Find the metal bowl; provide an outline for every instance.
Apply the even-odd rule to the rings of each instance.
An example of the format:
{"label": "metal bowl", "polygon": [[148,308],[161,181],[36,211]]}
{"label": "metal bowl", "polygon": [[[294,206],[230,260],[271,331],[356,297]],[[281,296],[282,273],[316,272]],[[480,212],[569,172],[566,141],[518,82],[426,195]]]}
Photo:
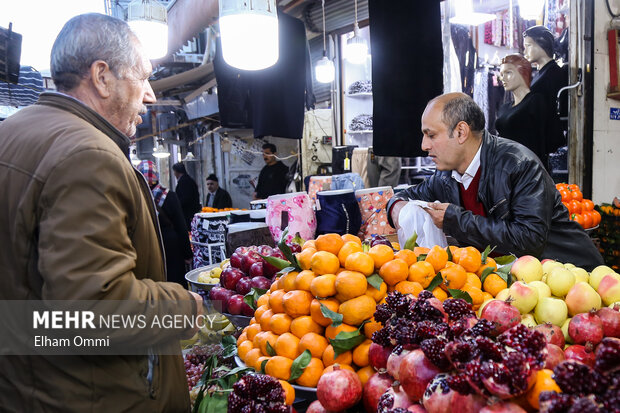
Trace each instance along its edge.
{"label": "metal bowl", "polygon": [[241,315],[234,315],[229,313],[223,312],[222,314],[235,326],[239,328],[242,328],[248,326],[252,317]]}
{"label": "metal bowl", "polygon": [[197,268],[186,273],[185,278],[190,288],[190,291],[198,293],[203,292],[208,292],[214,287],[219,284],[217,283],[213,284],[201,283],[197,281],[198,278],[201,272],[208,271],[219,266],[219,264],[213,264],[211,265]]}

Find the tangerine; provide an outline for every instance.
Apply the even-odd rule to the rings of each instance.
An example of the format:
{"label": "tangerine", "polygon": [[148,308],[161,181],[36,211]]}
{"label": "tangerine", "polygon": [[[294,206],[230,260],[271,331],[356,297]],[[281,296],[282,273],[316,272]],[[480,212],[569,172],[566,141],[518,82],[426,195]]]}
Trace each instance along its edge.
{"label": "tangerine", "polygon": [[436,273],[432,264],[426,261],[420,261],[413,264],[409,267],[408,276],[407,280],[409,281],[418,282],[424,288],[428,287],[434,277],[435,277]]}
{"label": "tangerine", "polygon": [[337,335],[341,332],[350,332],[355,331],[358,329],[355,327],[347,324],[341,323],[338,327],[334,327],[331,325],[327,326],[325,330],[325,337],[329,340],[335,339]]}
{"label": "tangerine", "polygon": [[371,297],[367,295],[361,295],[341,303],[338,312],[343,315],[343,322],[350,325],[359,325],[364,321],[372,317],[376,309],[376,301]]}
{"label": "tangerine", "polygon": [[439,287],[435,287],[432,291],[432,293],[435,297],[436,298],[443,302],[444,301],[448,298],[448,296],[446,292],[440,287],[438,286]]}
{"label": "tangerine", "polygon": [[270,306],[266,305],[260,305],[255,311],[254,316],[257,321],[259,321],[261,316],[268,310],[270,309]]}
{"label": "tangerine", "polygon": [[429,248],[425,247],[414,247],[414,250],[413,250],[417,257],[418,257],[423,254],[427,254],[430,250]]}
{"label": "tangerine", "polygon": [[462,266],[458,264],[454,264],[454,265],[441,269],[440,273],[441,273],[443,280],[441,286],[444,290],[453,289],[459,289],[464,286],[467,280],[467,275],[465,270]]}
{"label": "tangerine", "polygon": [[350,242],[355,242],[359,244],[360,246],[362,245],[362,241],[361,240],[358,236],[351,234],[346,233],[341,236],[342,239],[345,243]]}
{"label": "tangerine", "polygon": [[364,334],[367,338],[371,339],[373,333],[379,330],[383,327],[381,323],[377,322],[373,317],[370,321],[370,322],[364,324]]}
{"label": "tangerine", "polygon": [[255,324],[249,325],[246,330],[247,338],[249,340],[253,341],[255,337],[258,333],[262,331],[260,326],[261,325],[257,323]]}
{"label": "tangerine", "polygon": [[295,280],[295,289],[300,290],[310,291],[311,282],[316,276],[312,271],[308,270],[304,270],[298,274]]}
{"label": "tangerine", "polygon": [[353,362],[356,366],[360,367],[364,367],[369,365],[369,350],[371,343],[372,345],[372,340],[366,339],[366,340],[353,349],[352,356]]}
{"label": "tangerine", "polygon": [[246,340],[247,341],[243,341],[240,345],[238,345],[237,351],[238,355],[241,360],[245,360],[245,358],[248,352],[254,348],[253,345],[252,341]]}
{"label": "tangerine", "polygon": [[257,307],[264,305],[269,305],[269,303],[270,293],[267,293],[260,296],[257,301],[256,304]]}
{"label": "tangerine", "polygon": [[291,325],[292,319],[289,315],[282,313],[277,313],[279,314],[274,314],[271,318],[269,322],[270,330],[276,334],[280,335],[284,333],[289,331]]}
{"label": "tangerine", "polygon": [[482,304],[484,300],[484,296],[482,290],[476,287],[468,285],[464,285],[461,289],[462,291],[467,292],[470,296],[472,300],[472,305],[475,306]]}
{"label": "tangerine", "polygon": [[316,387],[321,376],[323,375],[324,365],[321,359],[313,357],[310,361],[308,365],[304,370],[300,377],[296,378],[296,384],[307,387]]}
{"label": "tangerine", "polygon": [[276,355],[270,358],[267,362],[265,368],[265,373],[275,378],[284,380],[288,381],[290,377],[292,362],[293,364],[293,360],[286,357]]}
{"label": "tangerine", "polygon": [[544,391],[554,391],[558,393],[562,392],[561,390],[553,378],[553,371],[549,369],[542,369],[536,372],[536,377],[534,386],[526,393],[526,399],[533,409],[540,409],[539,398],[540,394]]}
{"label": "tangerine", "polygon": [[332,298],[325,299],[321,300],[314,298],[311,304],[311,318],[318,324],[325,327],[331,324],[332,320],[322,314],[321,305],[322,304],[332,311],[337,313],[340,303],[336,299]]}
{"label": "tangerine", "polygon": [[379,274],[388,285],[393,286],[402,281],[406,280],[408,276],[409,267],[405,261],[401,259],[396,258],[384,264],[380,267]]}
{"label": "tangerine", "polygon": [[336,276],[335,286],[338,296],[337,298],[342,302],[365,294],[368,284],[364,274],[354,271],[350,271],[344,270]]}
{"label": "tangerine", "polygon": [[386,263],[390,261],[394,258],[394,253],[393,249],[389,246],[383,244],[379,244],[369,248],[368,255],[373,259],[375,268],[379,269]]}
{"label": "tangerine", "polygon": [[299,342],[299,338],[290,333],[285,333],[280,335],[276,341],[274,349],[275,349],[277,355],[289,358],[293,360],[298,357],[301,353],[298,348]]}
{"label": "tangerine", "polygon": [[239,345],[244,341],[248,340],[247,333],[247,331],[246,333],[248,327],[246,327],[237,339],[237,345]]}
{"label": "tangerine", "polygon": [[474,247],[470,246],[461,249],[460,257],[457,263],[462,266],[467,272],[477,272],[482,264],[481,257],[482,259],[481,253]]}
{"label": "tangerine", "polygon": [[332,233],[320,235],[316,238],[315,243],[317,251],[325,251],[337,255],[340,250],[344,244],[343,240],[339,234]]}
{"label": "tangerine", "polygon": [[445,267],[448,260],[448,255],[446,250],[439,246],[435,244],[429,251],[426,256],[425,261],[429,262],[433,267],[436,272],[440,270]]}
{"label": "tangerine", "polygon": [[309,248],[302,249],[302,251],[301,252],[296,254],[296,257],[299,264],[302,270],[309,270],[311,267],[311,261],[312,257],[317,251],[316,249],[312,247],[307,247]]}
{"label": "tangerine", "polygon": [[411,281],[404,280],[395,285],[394,290],[402,293],[403,294],[410,294],[417,297],[420,292],[424,289],[420,283]]}
{"label": "tangerine", "polygon": [[494,297],[496,297],[499,292],[507,288],[507,284],[505,280],[504,280],[497,274],[491,272],[486,278],[483,284],[483,289]]}
{"label": "tangerine", "polygon": [[343,365],[341,364],[351,365],[352,361],[352,352],[349,350],[344,352],[340,354],[336,357],[335,352],[332,345],[328,345],[325,350],[322,357],[323,364],[326,366],[330,366],[335,363]]}
{"label": "tangerine", "polygon": [[326,298],[337,294],[335,285],[337,276],[333,274],[326,274],[324,275],[318,276],[313,279],[310,286],[310,290],[313,296],[321,298]]}
{"label": "tangerine", "polygon": [[462,249],[458,247],[452,245],[448,247],[451,253],[452,257],[451,261],[457,264],[460,257]]}
{"label": "tangerine", "polygon": [[366,295],[370,296],[372,298],[377,302],[381,301],[386,295],[387,294],[387,290],[388,288],[386,283],[382,282],[380,286],[380,289],[376,289],[376,288],[369,284],[365,294]]}
{"label": "tangerine", "polygon": [[[269,299],[269,304],[274,313],[284,313],[283,298],[286,293],[285,289],[279,289],[272,292]],[[256,312],[255,315],[256,317]]]}
{"label": "tangerine", "polygon": [[479,289],[483,288],[482,287],[481,281],[478,275],[474,273],[468,272],[467,271],[466,278],[466,284],[473,286]]}
{"label": "tangerine", "polygon": [[310,314],[310,305],[312,301],[313,297],[310,292],[301,290],[294,290],[286,293],[283,297],[283,303],[284,309],[287,314],[293,318],[297,318],[297,317]]}
{"label": "tangerine", "polygon": [[338,253],[338,256],[341,266],[344,267],[348,256],[356,252],[362,252],[362,245],[352,241],[344,244]]}
{"label": "tangerine", "polygon": [[267,361],[272,357],[264,356],[260,356],[256,361],[254,366],[253,366],[256,371],[259,372],[264,371],[263,368],[263,363],[264,361],[266,365],[266,361]]}
{"label": "tangerine", "polygon": [[366,383],[376,372],[372,366],[366,366],[356,371],[356,372],[362,383],[362,388]]}
{"label": "tangerine", "polygon": [[323,333],[324,328],[313,320],[311,316],[302,316],[294,319],[291,324],[290,328],[290,332],[297,337],[301,338],[308,333],[312,332],[320,334]]}
{"label": "tangerine", "polygon": [[312,256],[311,261],[311,269],[317,276],[327,274],[334,274],[340,267],[340,262],[337,256],[331,252],[323,251],[318,251]]}
{"label": "tangerine", "polygon": [[485,263],[481,265],[477,272],[475,273],[480,277],[481,277],[485,269],[490,267],[491,268],[492,268],[494,272],[497,268],[497,265],[495,260],[491,257],[487,257]]}
{"label": "tangerine", "polygon": [[286,381],[282,380],[279,380],[279,381],[283,388],[285,395],[285,404],[287,405],[291,405],[294,403],[295,397],[295,390],[292,386],[291,384]]}
{"label": "tangerine", "polygon": [[242,358],[242,359],[246,365],[253,368],[256,363],[257,359],[262,356],[260,349],[258,348],[253,348],[246,353],[245,358]]}
{"label": "tangerine", "polygon": [[368,254],[363,252],[354,252],[348,256],[345,262],[344,266],[346,270],[357,271],[367,276],[373,274],[375,269],[375,262],[372,257]]}
{"label": "tangerine", "polygon": [[402,249],[395,254],[395,258],[401,259],[406,262],[408,266],[410,266],[415,263],[417,262],[417,257],[413,251],[411,250],[406,249]]}
{"label": "tangerine", "polygon": [[262,332],[258,334],[262,336],[259,341],[259,348],[261,349],[261,353],[266,356],[270,356],[270,355],[267,349],[267,342],[274,350],[275,348],[276,342],[279,337],[279,336],[270,331],[266,332]]}
{"label": "tangerine", "polygon": [[316,245],[314,240],[306,240],[302,246],[302,251],[310,247],[316,249]]}
{"label": "tangerine", "polygon": [[325,337],[313,332],[310,332],[301,337],[298,347],[300,353],[302,353],[306,350],[309,350],[313,358],[314,357],[321,358],[325,349],[329,344]]}
{"label": "tangerine", "polygon": [[270,309],[263,313],[258,321],[260,325],[263,332],[268,331],[270,331],[270,327],[269,325],[271,317],[274,315],[273,311]]}

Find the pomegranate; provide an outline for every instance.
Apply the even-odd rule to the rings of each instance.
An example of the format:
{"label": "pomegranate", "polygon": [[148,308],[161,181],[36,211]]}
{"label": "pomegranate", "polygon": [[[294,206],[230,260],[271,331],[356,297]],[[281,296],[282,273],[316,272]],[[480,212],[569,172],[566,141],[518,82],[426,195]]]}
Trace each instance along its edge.
{"label": "pomegranate", "polygon": [[387,362],[387,371],[395,380],[399,380],[399,371],[402,360],[410,353],[408,350],[402,350],[400,354],[397,354],[393,352],[389,355]]}
{"label": "pomegranate", "polygon": [[448,315],[444,309],[443,304],[440,300],[434,297],[433,297],[426,300],[429,304],[441,312],[443,316],[443,321],[446,322],[448,321]]}
{"label": "pomegranate", "polygon": [[306,413],[329,413],[322,405],[319,400],[315,400],[315,401],[311,403],[308,407],[306,411]]}
{"label": "pomegranate", "polygon": [[613,337],[620,338],[620,312],[618,308],[614,308],[604,307],[597,311],[596,315],[600,318],[603,326],[603,332],[605,337]]}
{"label": "pomegranate", "polygon": [[591,367],[593,367],[596,359],[593,346],[589,342],[586,346],[580,345],[572,345],[568,347],[564,350],[565,360],[573,360],[581,362]]}
{"label": "pomegranate", "polygon": [[550,323],[543,323],[545,324],[540,324],[535,327],[534,326],[534,330],[540,331],[545,337],[548,343],[553,344],[562,348],[564,347],[565,341],[563,333],[560,327],[557,326]]}
{"label": "pomegranate", "polygon": [[434,377],[441,372],[424,354],[423,350],[416,349],[405,356],[400,365],[398,375],[403,389],[412,400],[417,401],[421,400],[427,386]]}
{"label": "pomegranate", "polygon": [[545,360],[545,364],[544,368],[547,369],[553,370],[553,368],[561,362],[565,360],[564,350],[558,346],[554,344],[548,343],[546,346],[547,352],[547,356]]}
{"label": "pomegranate", "polygon": [[376,343],[372,343],[369,348],[368,354],[369,360],[370,365],[376,370],[385,369],[387,368],[387,362],[390,355],[392,351],[392,347],[384,347]]}
{"label": "pomegranate", "polygon": [[393,409],[400,408],[406,409],[414,403],[404,391],[400,385],[398,381],[395,381],[390,388],[387,389],[380,398],[377,407],[377,413],[386,413],[393,410]]}
{"label": "pomegranate", "polygon": [[592,312],[577,314],[571,319],[568,330],[569,335],[575,344],[582,344],[591,343],[594,345],[598,344],[603,339],[603,325],[601,319],[596,315],[596,311],[590,311]]}
{"label": "pomegranate", "polygon": [[[451,374],[440,373],[430,382],[425,391],[423,399],[423,404],[427,412],[432,413],[448,413],[452,412],[465,413],[475,413],[484,407],[485,403],[483,398],[475,394],[471,393],[471,389],[464,378]],[[462,394],[453,388],[459,388],[469,394]]]}
{"label": "pomegranate", "polygon": [[336,364],[331,372],[326,373],[321,376],[317,385],[317,397],[323,407],[329,410],[333,410],[338,411],[347,409],[353,406],[361,400],[362,396],[362,385],[358,376],[355,372],[348,370],[340,369],[339,365]]}
{"label": "pomegranate", "polygon": [[363,401],[365,409],[368,413],[373,413],[377,411],[379,400],[385,391],[391,387],[394,381],[388,373],[375,373],[366,383],[363,388]]}
{"label": "pomegranate", "polygon": [[526,413],[526,410],[514,403],[508,402],[500,402],[488,405],[481,409],[479,413]]}
{"label": "pomegranate", "polygon": [[595,368],[599,371],[607,373],[614,373],[620,370],[620,338],[605,337],[597,348],[595,353],[596,357]]}
{"label": "pomegranate", "polygon": [[492,300],[484,308],[480,317],[486,319],[494,323],[494,328],[490,333],[496,336],[516,325],[520,323],[521,319],[521,315],[518,309],[510,304],[510,301]]}
{"label": "pomegranate", "polygon": [[427,413],[427,411],[422,405],[418,404],[416,404],[409,406],[407,409],[408,412],[417,413]]}

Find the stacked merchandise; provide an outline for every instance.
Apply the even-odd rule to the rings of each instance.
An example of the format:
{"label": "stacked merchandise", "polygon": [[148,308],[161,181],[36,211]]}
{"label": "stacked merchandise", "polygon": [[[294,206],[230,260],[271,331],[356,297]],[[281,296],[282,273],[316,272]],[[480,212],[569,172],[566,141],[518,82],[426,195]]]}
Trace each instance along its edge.
{"label": "stacked merchandise", "polygon": [[372,115],[364,114],[360,114],[352,119],[349,125],[349,131],[373,131],[373,119]]}
{"label": "stacked merchandise", "polygon": [[197,268],[208,265],[218,263],[226,259],[225,244],[226,240],[227,228],[229,220],[228,213],[223,212],[219,213],[204,213],[196,214],[191,224],[191,240],[193,252],[193,268]]}
{"label": "stacked merchandise", "polygon": [[372,93],[372,82],[369,80],[360,80],[354,82],[349,86],[348,90],[348,94],[351,95],[363,93]]}

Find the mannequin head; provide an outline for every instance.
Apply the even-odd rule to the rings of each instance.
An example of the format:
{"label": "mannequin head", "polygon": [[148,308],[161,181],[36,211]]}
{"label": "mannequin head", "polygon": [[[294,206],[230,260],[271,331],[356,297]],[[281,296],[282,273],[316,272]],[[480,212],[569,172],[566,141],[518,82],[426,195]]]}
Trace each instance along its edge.
{"label": "mannequin head", "polygon": [[523,32],[524,42],[524,52],[525,56],[531,63],[535,63],[540,67],[553,58],[554,42],[554,36],[545,26],[533,26]]}
{"label": "mannequin head", "polygon": [[513,91],[518,88],[524,86],[529,89],[531,81],[531,63],[520,54],[511,54],[506,56],[502,60],[500,70],[500,77],[503,85],[506,91]]}

